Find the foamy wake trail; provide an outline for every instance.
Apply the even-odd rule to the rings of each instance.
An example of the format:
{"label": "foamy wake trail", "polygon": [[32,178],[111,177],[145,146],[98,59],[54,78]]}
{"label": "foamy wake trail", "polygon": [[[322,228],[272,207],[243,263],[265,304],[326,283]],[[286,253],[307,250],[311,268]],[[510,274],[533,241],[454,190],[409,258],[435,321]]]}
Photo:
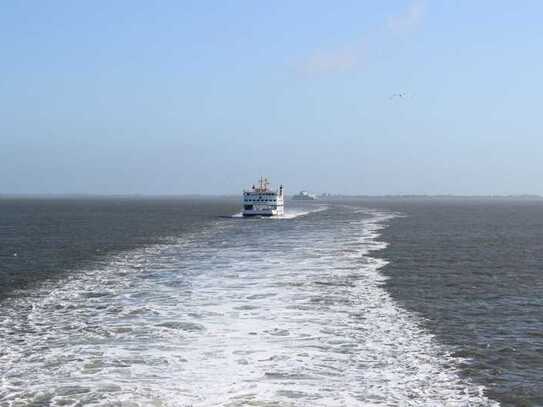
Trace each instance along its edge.
{"label": "foamy wake trail", "polygon": [[[292,219],[312,213],[319,212],[326,210],[329,207],[326,205],[320,205],[305,209],[299,208],[287,208],[284,214],[280,216],[274,216],[258,218],[261,219],[273,220],[282,219]],[[233,218],[243,218],[242,211],[231,216]]]}
{"label": "foamy wake trail", "polygon": [[393,215],[376,212],[345,211],[334,224],[318,219],[328,211],[290,223],[219,222],[213,227],[173,244],[137,250],[113,258],[66,281],[6,305],[0,310],[0,406],[42,405],[241,406],[249,405],[312,406],[374,406],[389,405],[412,406],[496,406],[483,395],[483,389],[460,377],[455,361],[420,324],[416,316],[400,308],[382,287],[384,278],[379,270],[386,262],[369,254],[386,245],[378,240],[379,232]]}

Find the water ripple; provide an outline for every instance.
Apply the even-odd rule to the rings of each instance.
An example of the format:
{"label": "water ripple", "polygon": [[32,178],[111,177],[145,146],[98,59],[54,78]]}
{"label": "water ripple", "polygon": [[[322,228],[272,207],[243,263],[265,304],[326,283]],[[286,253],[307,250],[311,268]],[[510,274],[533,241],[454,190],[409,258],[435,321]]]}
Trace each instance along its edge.
{"label": "water ripple", "polygon": [[[455,406],[488,406],[496,404],[484,397],[482,389],[459,376],[457,365],[462,360],[449,354],[420,324],[417,317],[398,306],[383,288],[384,277],[379,270],[387,262],[370,253],[387,246],[379,240],[379,232],[395,214],[344,207],[277,222],[244,222],[224,219],[205,230],[187,235],[172,244],[148,247],[121,254],[61,282],[45,284],[3,306],[0,315],[0,406],[52,405],[231,406],[257,405],[344,406],[356,405]],[[334,223],[326,214],[337,211]]]}

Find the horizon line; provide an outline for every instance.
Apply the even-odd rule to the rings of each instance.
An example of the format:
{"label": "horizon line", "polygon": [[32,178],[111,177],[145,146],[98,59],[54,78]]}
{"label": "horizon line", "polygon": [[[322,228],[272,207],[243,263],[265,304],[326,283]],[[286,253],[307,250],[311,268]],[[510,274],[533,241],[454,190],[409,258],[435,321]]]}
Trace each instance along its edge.
{"label": "horizon line", "polygon": [[[183,193],[164,194],[127,193],[0,193],[0,199],[25,198],[134,198],[233,198],[237,198],[240,194],[228,193],[221,194],[199,193]],[[321,200],[339,198],[504,198],[543,199],[543,195],[526,193],[520,194],[346,194],[338,193],[336,194],[317,194],[317,200]],[[288,196],[293,196],[296,194],[285,195]]]}

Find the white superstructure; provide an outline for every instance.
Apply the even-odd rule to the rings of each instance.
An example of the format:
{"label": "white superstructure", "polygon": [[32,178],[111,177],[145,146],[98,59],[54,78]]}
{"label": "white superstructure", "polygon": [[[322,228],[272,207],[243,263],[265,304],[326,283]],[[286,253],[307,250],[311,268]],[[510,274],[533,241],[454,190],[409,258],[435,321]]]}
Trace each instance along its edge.
{"label": "white superstructure", "polygon": [[243,207],[242,216],[280,216],[284,214],[284,199],[283,186],[281,185],[278,190],[273,190],[269,188],[269,183],[267,179],[261,177],[258,186],[253,185],[251,189],[244,191],[242,201]]}

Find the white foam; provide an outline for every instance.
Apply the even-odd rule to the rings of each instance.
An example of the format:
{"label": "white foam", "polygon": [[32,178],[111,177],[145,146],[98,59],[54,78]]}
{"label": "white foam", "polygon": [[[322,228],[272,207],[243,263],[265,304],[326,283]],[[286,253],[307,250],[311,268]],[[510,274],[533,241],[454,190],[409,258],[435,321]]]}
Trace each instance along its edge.
{"label": "white foam", "polygon": [[[283,215],[273,216],[269,216],[257,217],[260,219],[276,220],[287,219],[292,219],[307,215],[313,213],[320,212],[328,209],[328,205],[320,205],[318,206],[304,209],[300,208],[290,208],[286,209]],[[243,218],[242,211],[231,216],[231,218]]]}
{"label": "white foam", "polygon": [[277,218],[292,219],[307,215],[313,213],[315,213],[323,211],[328,209],[328,205],[321,205],[313,207],[303,209],[301,208],[288,208],[285,210],[285,214],[282,216],[277,217]]}
{"label": "white foam", "polygon": [[[90,405],[223,406],[266,405],[325,406],[391,405],[414,406],[496,406],[482,394],[483,389],[460,377],[456,361],[419,323],[418,317],[400,308],[382,287],[385,278],[379,271],[387,262],[369,254],[387,245],[378,241],[379,231],[393,215],[376,211],[353,212],[347,215],[335,224],[321,222],[267,230],[267,234],[259,233],[252,223],[217,222],[214,227],[189,235],[171,245],[161,245],[135,250],[110,258],[59,283],[51,284],[3,306],[0,312],[0,404]],[[246,233],[233,234],[234,227],[242,227]]]}

